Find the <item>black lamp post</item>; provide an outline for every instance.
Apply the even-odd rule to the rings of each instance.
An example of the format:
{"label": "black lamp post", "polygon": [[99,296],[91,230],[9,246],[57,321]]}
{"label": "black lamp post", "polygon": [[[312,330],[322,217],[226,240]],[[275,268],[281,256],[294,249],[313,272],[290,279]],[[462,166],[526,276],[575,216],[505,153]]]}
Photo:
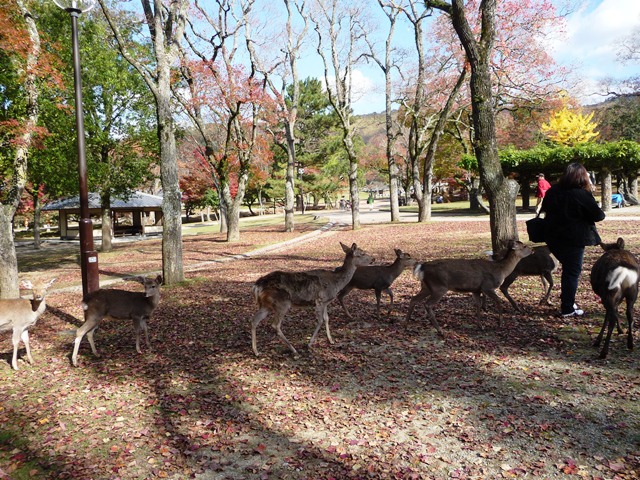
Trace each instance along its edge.
{"label": "black lamp post", "polygon": [[85,148],[83,104],[80,61],[78,37],[78,18],[80,14],[88,11],[95,6],[95,0],[53,0],[56,5],[68,12],[71,17],[75,99],[79,185],[80,216],[79,225],[83,295],[99,289],[98,257],[93,245],[93,228],[89,210]]}

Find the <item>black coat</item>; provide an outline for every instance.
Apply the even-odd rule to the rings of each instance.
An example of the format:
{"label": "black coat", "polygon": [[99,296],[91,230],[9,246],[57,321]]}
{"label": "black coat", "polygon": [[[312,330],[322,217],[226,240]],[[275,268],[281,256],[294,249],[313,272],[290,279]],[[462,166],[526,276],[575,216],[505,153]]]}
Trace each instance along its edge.
{"label": "black coat", "polygon": [[545,213],[545,240],[547,244],[558,245],[569,245],[580,247],[599,244],[600,238],[595,227],[595,222],[601,221],[605,218],[605,214],[599,206],[591,193],[581,188],[564,189],[557,184],[547,191],[540,210]]}

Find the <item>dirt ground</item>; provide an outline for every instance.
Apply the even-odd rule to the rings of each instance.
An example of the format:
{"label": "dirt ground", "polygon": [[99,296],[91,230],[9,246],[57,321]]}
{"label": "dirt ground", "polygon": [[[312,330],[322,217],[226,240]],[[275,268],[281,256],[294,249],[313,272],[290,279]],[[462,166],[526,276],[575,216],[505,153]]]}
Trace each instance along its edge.
{"label": "dirt ground", "polygon": [[[301,355],[296,361],[266,321],[258,329],[259,358],[253,355],[250,344],[250,322],[255,310],[250,288],[257,278],[273,270],[335,269],[344,258],[338,242],[356,243],[384,263],[393,260],[393,248],[400,248],[419,260],[482,257],[491,244],[486,220],[445,221],[423,224],[371,225],[357,231],[341,228],[285,234],[276,227],[248,229],[237,244],[226,244],[219,234],[185,237],[186,283],[163,288],[162,300],[150,323],[151,348],[135,353],[132,325],[122,321],[105,321],[95,337],[101,358],[94,357],[86,343],[81,344],[78,369],[69,364],[74,329],[82,323],[76,252],[21,257],[21,274],[44,279],[57,276],[59,284],[48,298],[48,309],[31,332],[34,366],[20,359],[18,372],[10,370],[11,342],[6,332],[0,340],[0,478],[109,479],[183,478],[214,479],[415,479],[557,478],[628,479],[640,477],[640,358],[625,348],[624,336],[614,336],[609,357],[601,361],[591,344],[602,322],[603,310],[589,286],[588,273],[600,251],[589,247],[577,301],[587,314],[578,320],[557,318],[559,285],[554,286],[551,306],[537,304],[543,292],[538,278],[517,279],[509,293],[524,306],[525,314],[506,307],[500,322],[492,303],[477,321],[469,295],[450,293],[434,308],[446,337],[437,336],[420,305],[409,322],[404,319],[410,298],[419,291],[419,283],[407,271],[394,283],[395,306],[389,315],[376,318],[374,292],[354,291],[345,300],[355,318],[351,321],[336,303],[328,311],[335,344],[330,346],[322,332],[312,350],[306,347],[315,323],[312,309],[291,310],[282,328]],[[100,256],[101,279],[161,270],[160,239],[118,246],[112,254]],[[638,221],[610,219],[598,227],[606,242],[623,235],[631,251],[640,252]],[[281,248],[249,254],[254,248],[283,241]],[[117,287],[138,290],[140,285],[127,281]],[[518,222],[522,238],[526,238],[523,220]],[[292,241],[304,233],[306,241]]]}

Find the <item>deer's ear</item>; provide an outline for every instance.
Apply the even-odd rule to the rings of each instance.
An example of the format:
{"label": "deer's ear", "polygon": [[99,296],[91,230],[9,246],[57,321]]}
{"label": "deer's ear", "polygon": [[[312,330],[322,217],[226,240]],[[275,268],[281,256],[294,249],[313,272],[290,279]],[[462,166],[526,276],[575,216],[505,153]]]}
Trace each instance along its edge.
{"label": "deer's ear", "polygon": [[353,243],[351,247],[351,251],[354,252],[358,249],[357,244],[355,243]]}
{"label": "deer's ear", "polygon": [[399,249],[394,249],[394,251],[397,257],[401,256],[402,255],[402,251]]}
{"label": "deer's ear", "polygon": [[350,248],[346,245],[344,243],[340,242],[341,247],[345,253],[348,253],[350,250]]}
{"label": "deer's ear", "polygon": [[617,240],[617,243],[618,249],[623,250],[624,250],[625,246],[625,242],[623,238],[621,237],[620,236]]}

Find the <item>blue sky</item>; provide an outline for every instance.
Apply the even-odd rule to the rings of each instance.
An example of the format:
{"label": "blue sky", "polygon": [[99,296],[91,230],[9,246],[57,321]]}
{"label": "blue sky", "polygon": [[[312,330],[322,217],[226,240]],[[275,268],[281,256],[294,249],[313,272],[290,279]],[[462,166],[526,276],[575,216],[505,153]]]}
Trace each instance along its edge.
{"label": "blue sky", "polygon": [[[632,33],[634,29],[640,27],[640,0],[577,0],[578,7],[567,19],[567,34],[562,40],[550,42],[550,52],[560,65],[573,66],[574,71],[581,80],[578,90],[571,92],[585,105],[601,101],[604,97],[596,95],[598,81],[605,77],[626,78],[633,74],[640,75],[640,65],[622,65],[617,58],[616,51],[621,38]],[[384,111],[384,95],[382,74],[377,66],[360,66],[355,72],[354,85],[358,85],[363,92],[354,105],[355,113],[360,114]],[[311,76],[321,78],[323,74],[319,60],[309,62],[302,62],[302,77]]]}

